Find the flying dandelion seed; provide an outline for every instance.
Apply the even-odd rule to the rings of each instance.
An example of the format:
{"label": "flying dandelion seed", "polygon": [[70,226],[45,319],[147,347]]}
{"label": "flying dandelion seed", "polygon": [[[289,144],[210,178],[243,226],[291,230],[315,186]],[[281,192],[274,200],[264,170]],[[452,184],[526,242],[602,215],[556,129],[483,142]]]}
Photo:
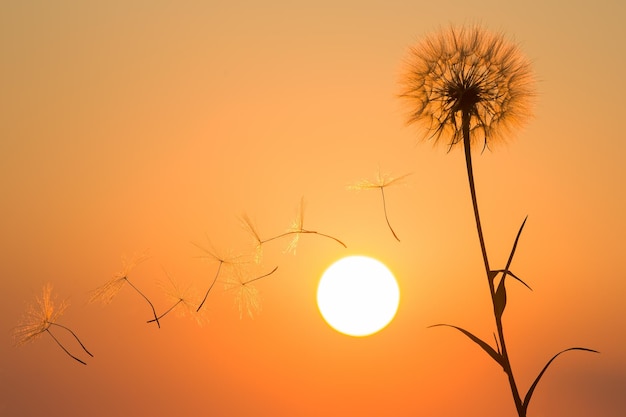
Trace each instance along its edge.
{"label": "flying dandelion seed", "polygon": [[117,273],[108,281],[100,287],[93,291],[89,301],[91,303],[98,301],[102,302],[104,305],[110,303],[114,297],[118,294],[122,287],[127,283],[149,304],[158,327],[160,328],[160,324],[154,307],[151,301],[129,280],[129,276],[132,270],[139,264],[150,258],[147,251],[139,254],[134,254],[129,262],[125,257],[122,257],[122,261],[123,267],[121,271]]}
{"label": "flying dandelion seed", "polygon": [[[159,321],[171,312],[176,311],[177,316],[181,317],[190,316],[195,320],[197,324],[201,326],[208,322],[208,319],[204,312],[197,312],[196,307],[198,304],[198,298],[191,285],[184,287],[177,281],[164,269],[164,272],[167,278],[167,282],[158,282],[159,286],[173,304],[163,313],[158,316]],[[149,324],[157,319],[150,319],[148,322]]]}
{"label": "flying dandelion seed", "polygon": [[373,181],[365,179],[357,182],[347,187],[349,190],[353,190],[360,191],[358,190],[380,189],[383,206],[384,215],[387,225],[395,239],[399,242],[400,240],[391,225],[388,216],[384,188],[393,185],[400,185],[411,173],[394,178],[387,174],[381,174],[380,168],[377,173],[377,178]]}
{"label": "flying dandelion seed", "polygon": [[69,328],[63,325],[57,323],[58,318],[63,314],[68,305],[67,301],[63,301],[56,307],[52,295],[52,288],[51,284],[46,284],[43,289],[41,298],[37,296],[34,304],[28,305],[26,312],[20,324],[13,329],[13,335],[15,344],[19,346],[33,341],[40,337],[44,332],[49,334],[60,348],[69,356],[80,363],[86,365],[84,361],[73,355],[66,348],[55,336],[50,329],[51,325],[65,330],[70,333],[89,356],[93,357],[75,333]]}
{"label": "flying dandelion seed", "polygon": [[[215,274],[202,300],[195,311],[199,312],[200,311],[207,299],[209,294],[217,281],[223,268],[221,267],[228,267],[232,268],[244,262],[243,256],[229,256],[227,257],[221,256],[213,249],[208,249],[199,244],[192,242],[192,244],[202,250],[206,254],[196,257],[199,258],[204,259],[209,262],[217,262],[218,266]],[[209,246],[212,246],[209,240]]]}
{"label": "flying dandelion seed", "polygon": [[237,268],[234,273],[225,281],[225,291],[235,292],[235,303],[238,309],[239,315],[241,320],[245,312],[251,319],[261,311],[261,303],[259,294],[257,288],[252,284],[254,282],[271,275],[279,268],[275,267],[271,272],[262,275],[251,279],[245,279],[242,268]]}
{"label": "flying dandelion seed", "polygon": [[333,240],[345,248],[347,247],[342,241],[332,236],[326,234],[311,230],[304,229],[304,199],[302,198],[296,212],[296,217],[292,222],[290,227],[285,232],[273,237],[263,240],[261,240],[258,233],[250,221],[244,219],[244,227],[246,227],[253,236],[257,242],[257,248],[266,243],[275,240],[288,236],[292,237],[284,253],[291,253],[295,254],[297,245],[302,234],[314,234]]}

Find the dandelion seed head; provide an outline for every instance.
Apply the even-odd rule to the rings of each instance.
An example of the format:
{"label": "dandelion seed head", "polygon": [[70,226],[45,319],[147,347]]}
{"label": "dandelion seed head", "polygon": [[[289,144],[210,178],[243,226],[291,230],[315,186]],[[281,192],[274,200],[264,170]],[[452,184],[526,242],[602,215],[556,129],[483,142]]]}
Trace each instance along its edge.
{"label": "dandelion seed head", "polygon": [[55,306],[55,301],[52,297],[52,285],[48,283],[43,288],[41,297],[36,297],[35,302],[28,305],[25,313],[19,325],[13,329],[13,334],[14,340],[17,345],[21,345],[34,340],[49,328],[51,324],[56,322],[63,313],[69,304],[66,300],[62,301],[58,306]]}
{"label": "dandelion seed head", "polygon": [[478,26],[457,28],[452,27],[427,36],[418,44],[410,49],[405,72],[401,78],[402,90],[400,96],[409,106],[408,124],[417,124],[426,129],[426,136],[434,139],[435,143],[444,137],[450,149],[463,140],[462,123],[463,113],[470,117],[470,135],[472,144],[483,141],[483,147],[502,140],[516,127],[523,125],[532,114],[531,110],[535,94],[534,79],[530,64],[516,44],[509,41],[501,34],[490,32]]}

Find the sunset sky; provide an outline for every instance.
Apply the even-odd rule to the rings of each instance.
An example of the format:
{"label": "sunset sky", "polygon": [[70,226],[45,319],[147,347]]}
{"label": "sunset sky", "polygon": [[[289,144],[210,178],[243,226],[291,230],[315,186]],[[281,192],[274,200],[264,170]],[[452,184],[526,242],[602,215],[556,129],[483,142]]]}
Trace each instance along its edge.
{"label": "sunset sky", "polygon": [[[626,6],[619,0],[561,1],[216,1],[3,1],[0,6],[0,334],[0,416],[133,416],[396,417],[516,416],[505,375],[487,355],[458,331],[426,327],[440,322],[462,326],[490,343],[495,326],[475,228],[462,151],[418,141],[422,132],[406,123],[407,108],[397,95],[408,49],[425,35],[447,25],[476,24],[508,34],[531,60],[537,80],[536,116],[507,143],[474,155],[474,169],[488,253],[493,266],[503,268],[520,223],[529,215],[511,269],[534,290],[510,280],[504,323],[513,368],[523,394],[552,355],[573,345],[597,349],[601,354],[570,352],[556,360],[540,382],[529,409],[529,417],[623,417],[626,413],[626,267],[623,261],[626,231],[626,137],[623,126],[626,91]],[[204,262],[196,242],[228,257],[254,252],[254,242],[240,224],[246,214],[265,238],[289,229],[302,198],[305,202],[304,228],[338,237],[347,247],[318,235],[301,235],[295,254],[285,252],[289,238],[267,243],[260,263],[249,267],[250,275],[277,272],[256,282],[263,308],[254,318],[240,317],[232,294],[218,281],[204,307],[208,322],[200,327],[190,316],[166,315],[157,329],[149,305],[127,284],[109,304],[89,303],[90,294],[122,269],[122,258],[148,250],[152,257],[132,270],[129,278],[163,313],[171,304],[158,285],[167,275],[202,294],[213,279],[219,263]],[[323,321],[314,298],[320,275],[331,263],[347,255],[369,255],[389,266],[401,290],[399,310],[389,326],[370,337],[356,338],[337,333]],[[72,361],[47,334],[24,346],[13,346],[12,330],[47,282],[59,301],[71,303],[58,322],[72,329],[95,357],[86,356],[70,335],[55,333],[87,366]],[[379,192],[346,188],[362,179],[374,179],[379,171],[395,177],[411,173],[402,184],[385,190],[389,218],[401,242],[396,241],[385,223]]]}

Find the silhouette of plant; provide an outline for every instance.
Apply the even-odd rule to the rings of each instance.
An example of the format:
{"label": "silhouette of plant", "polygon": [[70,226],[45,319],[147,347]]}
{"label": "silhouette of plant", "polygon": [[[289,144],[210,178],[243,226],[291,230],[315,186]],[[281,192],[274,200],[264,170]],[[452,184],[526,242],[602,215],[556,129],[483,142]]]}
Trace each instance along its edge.
{"label": "silhouette of plant", "polygon": [[240,268],[235,268],[235,273],[229,276],[225,282],[225,290],[235,292],[235,303],[238,308],[240,318],[243,318],[244,311],[248,316],[252,318],[260,312],[261,306],[258,290],[256,288],[252,283],[273,274],[279,268],[276,267],[268,273],[249,279],[244,276],[244,271]]}
{"label": "silhouette of plant", "polygon": [[150,258],[146,251],[140,254],[134,254],[129,262],[125,257],[122,257],[122,261],[123,267],[121,271],[117,273],[108,281],[100,287],[93,291],[91,296],[89,302],[99,301],[105,304],[109,304],[118,293],[125,284],[129,284],[149,305],[153,313],[154,318],[159,328],[160,328],[160,323],[157,316],[156,311],[152,303],[128,278],[131,271],[139,264]]}
{"label": "silhouette of plant", "polygon": [[43,289],[41,298],[37,296],[34,304],[29,304],[25,314],[20,324],[13,329],[13,335],[16,345],[22,345],[35,340],[45,332],[49,334],[61,349],[72,358],[85,366],[86,362],[71,354],[67,349],[50,330],[51,326],[55,326],[65,330],[73,336],[82,348],[89,356],[93,357],[75,333],[69,328],[56,322],[64,312],[68,305],[67,301],[62,301],[56,308],[52,295],[52,288],[51,284],[46,284]]}
{"label": "silhouette of plant", "polygon": [[361,190],[380,189],[383,206],[384,215],[387,225],[395,239],[399,242],[401,242],[391,225],[388,218],[384,188],[393,185],[399,185],[411,174],[407,174],[394,178],[387,174],[381,174],[380,169],[379,169],[375,180],[373,181],[365,179],[359,181],[354,184],[348,186],[348,189],[357,191]]}
{"label": "silhouette of plant", "polygon": [[285,232],[267,239],[261,239],[260,235],[252,221],[246,215],[242,216],[242,224],[245,230],[247,230],[254,239],[256,250],[256,259],[259,260],[262,253],[262,245],[271,241],[279,239],[288,236],[292,236],[292,238],[284,252],[295,254],[297,245],[302,234],[315,234],[333,240],[341,245],[345,248],[348,247],[342,241],[330,235],[311,230],[304,229],[304,199],[302,198],[296,212],[296,217],[292,222],[291,226]]}
{"label": "silhouette of plant", "polygon": [[164,269],[164,272],[167,278],[167,282],[159,282],[158,284],[173,304],[164,312],[156,318],[146,321],[149,323],[160,320],[172,311],[176,310],[178,316],[185,316],[189,315],[194,318],[197,324],[201,326],[207,322],[209,322],[207,316],[201,312],[196,311],[196,307],[198,304],[198,299],[191,285],[183,287]]}
{"label": "silhouette of plant", "polygon": [[[507,41],[502,34],[492,33],[478,27],[451,27],[427,37],[410,51],[407,71],[402,81],[403,91],[400,96],[406,100],[410,108],[408,124],[416,123],[425,128],[428,137],[434,139],[435,143],[446,138],[448,151],[461,143],[465,152],[466,167],[476,226],[492,303],[497,332],[495,348],[465,329],[447,324],[438,324],[434,326],[447,326],[459,330],[482,348],[506,373],[517,412],[519,417],[526,417],[528,406],[538,382],[552,362],[562,353],[572,350],[597,352],[591,349],[576,347],[563,350],[551,358],[536,378],[522,400],[512,369],[504,335],[502,318],[507,302],[505,279],[510,276],[528,286],[509,270],[526,219],[518,232],[505,268],[500,270],[491,269],[484,240],[475,187],[471,154],[472,144],[483,141],[483,150],[496,140],[503,140],[511,128],[524,124],[531,114],[531,107],[534,96],[534,80],[530,65],[516,44]],[[496,287],[497,276],[501,277]]]}

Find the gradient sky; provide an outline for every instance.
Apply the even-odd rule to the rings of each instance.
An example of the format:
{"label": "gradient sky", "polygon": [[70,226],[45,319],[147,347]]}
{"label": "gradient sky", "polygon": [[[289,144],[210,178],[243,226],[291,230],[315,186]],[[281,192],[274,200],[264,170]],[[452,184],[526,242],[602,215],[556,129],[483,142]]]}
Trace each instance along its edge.
{"label": "gradient sky", "polygon": [[[573,352],[558,359],[541,381],[530,407],[530,416],[621,417],[626,413],[626,267],[622,261],[626,228],[626,138],[624,132],[626,6],[618,0],[570,1],[565,9],[559,1],[325,1],[106,1],[5,1],[0,4],[0,291],[3,307],[0,322],[0,414],[8,416],[382,416],[515,416],[505,376],[488,356],[457,331],[426,327],[440,321],[462,326],[489,341],[494,327],[473,219],[462,153],[417,142],[417,129],[405,126],[405,109],[397,98],[399,74],[408,48],[423,35],[444,25],[479,22],[516,40],[533,63],[539,90],[534,119],[508,144],[475,156],[475,174],[491,264],[503,266],[521,220],[529,215],[512,267],[535,291],[511,282],[504,320],[511,359],[523,393],[552,354],[574,345],[601,350],[601,355]],[[318,236],[302,235],[296,255],[283,253],[287,240],[268,246],[259,270],[280,269],[257,284],[264,306],[258,317],[240,319],[231,295],[217,286],[206,303],[210,322],[202,328],[186,317],[166,316],[160,330],[144,322],[151,317],[148,307],[128,286],[108,305],[88,304],[89,293],[121,270],[121,257],[148,249],[154,258],[137,267],[131,277],[162,312],[169,305],[155,282],[164,278],[161,265],[179,280],[204,290],[217,268],[194,257],[202,253],[190,242],[205,242],[207,235],[217,251],[239,253],[252,245],[237,218],[246,212],[265,236],[280,233],[290,225],[301,197],[306,199],[305,227],[339,237],[349,248]],[[365,254],[383,261],[398,277],[402,299],[396,319],[382,332],[364,339],[335,333],[322,319],[315,304],[315,288],[324,269],[341,256]],[[68,358],[47,335],[29,345],[13,347],[11,330],[46,282],[52,283],[59,300],[68,298],[71,305],[58,322],[73,328],[94,355],[84,367]],[[347,184],[375,176],[378,169],[394,176],[412,172],[405,185],[386,190],[390,218],[402,242],[395,241],[385,224],[378,194],[345,190]]]}

